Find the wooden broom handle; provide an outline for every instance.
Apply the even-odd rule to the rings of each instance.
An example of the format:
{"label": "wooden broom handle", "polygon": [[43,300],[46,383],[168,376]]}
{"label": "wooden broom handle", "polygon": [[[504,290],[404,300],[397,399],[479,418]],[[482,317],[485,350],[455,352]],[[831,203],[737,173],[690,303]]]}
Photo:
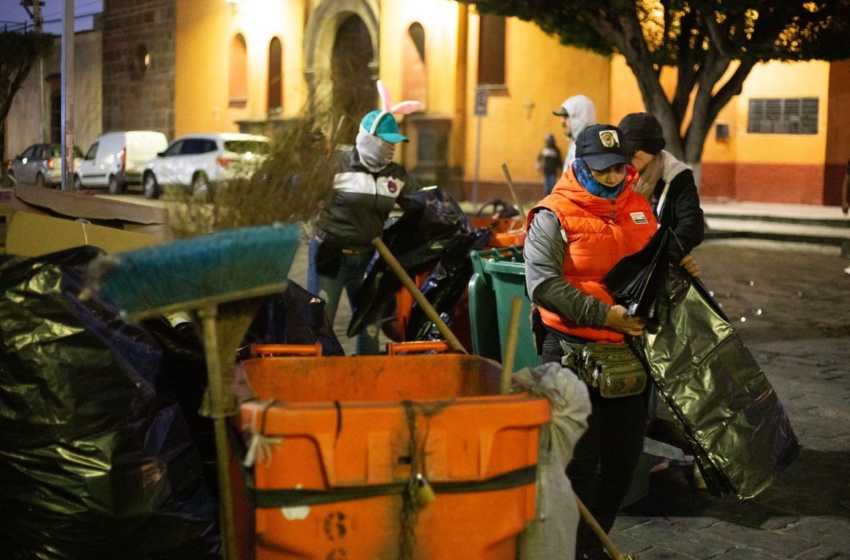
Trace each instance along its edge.
{"label": "wooden broom handle", "polygon": [[577,495],[575,495],[575,500],[581,515],[591,528],[603,544],[605,548],[614,560],[629,560],[630,556],[621,554],[616,546],[607,534],[601,527],[596,520]]}
{"label": "wooden broom handle", "polygon": [[509,394],[511,391],[511,378],[513,373],[519,327],[520,316],[522,307],[522,299],[515,295],[512,299],[510,317],[506,335],[505,350],[502,367],[501,385],[500,388],[501,394]]}
{"label": "wooden broom handle", "polygon": [[433,322],[441,334],[454,350],[467,354],[468,352],[440,316],[431,304],[427,300],[416,285],[380,238],[376,237],[371,241],[382,257],[423,310],[428,318]]}
{"label": "wooden broom handle", "polygon": [[527,219],[526,213],[515,189],[515,187],[509,172],[506,164],[502,163],[501,167],[505,176],[509,190],[523,220],[523,223],[525,223]]}

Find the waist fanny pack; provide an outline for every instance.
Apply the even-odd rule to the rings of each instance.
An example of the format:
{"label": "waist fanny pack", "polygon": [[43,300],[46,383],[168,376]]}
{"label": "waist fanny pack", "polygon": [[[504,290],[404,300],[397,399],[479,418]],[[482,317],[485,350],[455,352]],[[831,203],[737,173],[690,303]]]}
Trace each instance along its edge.
{"label": "waist fanny pack", "polygon": [[580,379],[591,387],[599,389],[601,396],[608,398],[624,397],[640,394],[646,386],[647,375],[643,365],[627,344],[607,344],[593,343],[575,344],[560,340],[564,355],[561,360],[561,365],[576,372]]}

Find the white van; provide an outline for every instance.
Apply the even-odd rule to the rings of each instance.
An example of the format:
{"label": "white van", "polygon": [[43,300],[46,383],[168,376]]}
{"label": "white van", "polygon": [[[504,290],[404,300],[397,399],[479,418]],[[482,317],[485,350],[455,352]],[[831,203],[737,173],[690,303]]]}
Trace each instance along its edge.
{"label": "white van", "polygon": [[142,171],[146,163],[167,147],[168,143],[165,135],[161,132],[147,131],[126,131],[103,134],[96,139],[75,171],[74,178],[74,190],[80,190],[88,188],[107,187],[111,194],[120,194],[125,191],[127,184],[140,184]]}

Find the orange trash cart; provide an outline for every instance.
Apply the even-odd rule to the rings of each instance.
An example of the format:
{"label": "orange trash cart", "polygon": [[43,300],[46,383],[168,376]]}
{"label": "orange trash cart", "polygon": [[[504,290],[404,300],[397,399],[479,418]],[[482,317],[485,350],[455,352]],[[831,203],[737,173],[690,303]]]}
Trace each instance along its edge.
{"label": "orange trash cart", "polygon": [[[534,516],[536,467],[539,428],[551,419],[549,401],[526,394],[498,395],[501,369],[497,362],[476,356],[456,354],[405,355],[396,344],[395,355],[336,357],[270,356],[266,345],[262,357],[248,359],[239,366],[255,399],[240,405],[242,427],[254,460],[246,476],[250,499],[249,524],[252,556],[260,560],[308,559],[449,559],[514,560],[517,536]],[[409,491],[418,496],[424,483],[434,490],[437,499],[422,506],[404,497]]]}

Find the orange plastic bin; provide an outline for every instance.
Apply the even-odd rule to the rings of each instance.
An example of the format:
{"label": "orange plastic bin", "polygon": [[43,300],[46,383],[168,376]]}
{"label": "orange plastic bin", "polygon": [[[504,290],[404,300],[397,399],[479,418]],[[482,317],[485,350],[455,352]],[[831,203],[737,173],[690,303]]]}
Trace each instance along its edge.
{"label": "orange plastic bin", "polygon": [[[258,560],[307,559],[398,559],[403,546],[413,546],[412,559],[515,559],[515,539],[535,513],[535,481],[539,427],[550,420],[549,401],[526,394],[498,395],[501,369],[496,362],[476,356],[453,354],[403,355],[385,356],[321,357],[259,357],[241,363],[248,384],[257,399],[240,405],[244,434],[263,443],[248,477],[253,501],[253,552]],[[415,509],[402,499],[409,480],[420,472],[437,494],[434,501]]]}
{"label": "orange plastic bin", "polygon": [[525,222],[521,217],[503,218],[494,218],[474,217],[476,218],[469,218],[474,228],[492,227],[493,235],[485,248],[499,248],[523,245],[526,237]]}

